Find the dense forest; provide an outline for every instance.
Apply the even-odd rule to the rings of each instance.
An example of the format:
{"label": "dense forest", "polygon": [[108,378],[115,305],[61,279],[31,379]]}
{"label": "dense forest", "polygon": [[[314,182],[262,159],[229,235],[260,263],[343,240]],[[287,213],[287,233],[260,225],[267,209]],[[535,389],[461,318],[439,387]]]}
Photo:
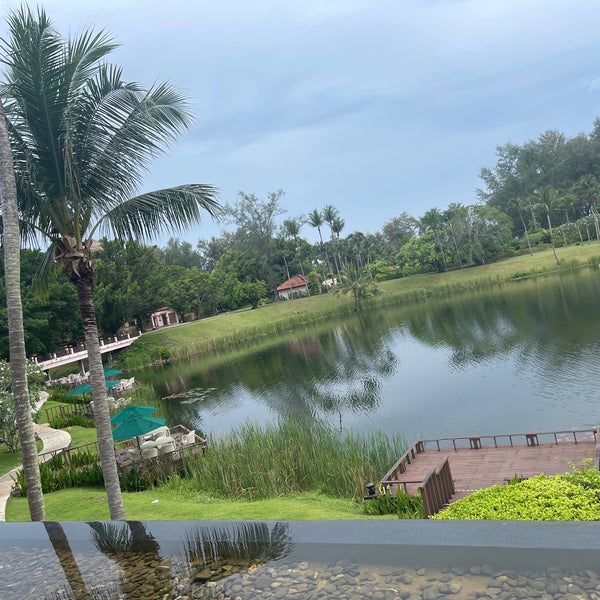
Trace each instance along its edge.
{"label": "dense forest", "polygon": [[[468,267],[541,248],[578,244],[600,239],[598,200],[600,196],[600,119],[596,119],[592,132],[570,138],[552,129],[521,145],[510,143],[496,147],[496,165],[481,168],[482,185],[473,204],[454,203],[443,209],[433,207],[418,217],[401,212],[372,235],[357,231],[345,234],[343,214],[334,206],[308,207],[305,216],[285,218],[284,191],[275,191],[263,199],[252,194],[240,193],[235,203],[225,206],[226,220],[231,229],[195,245],[173,238],[163,247],[104,240],[97,255],[98,279],[94,295],[102,335],[116,334],[127,322],[146,328],[151,312],[165,305],[176,311],[185,321],[275,300],[275,288],[292,275],[301,274],[309,279],[310,294],[327,293],[326,280],[336,280],[350,268],[376,280],[381,280]],[[43,257],[42,250],[22,250],[22,288],[27,354],[45,355],[65,343],[72,343],[83,338],[75,289],[57,270],[42,294],[36,285],[38,268]],[[1,289],[0,357],[8,357],[5,295]],[[308,243],[302,233],[312,228],[318,235],[318,243]]]}

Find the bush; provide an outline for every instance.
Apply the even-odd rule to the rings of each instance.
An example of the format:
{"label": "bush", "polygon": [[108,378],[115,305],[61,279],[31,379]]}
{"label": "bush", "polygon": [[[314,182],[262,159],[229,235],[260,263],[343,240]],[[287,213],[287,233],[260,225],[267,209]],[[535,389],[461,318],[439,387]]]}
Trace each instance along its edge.
{"label": "bush", "polygon": [[600,474],[595,468],[587,468],[580,470],[574,469],[572,473],[553,476],[539,475],[522,481],[514,480],[508,485],[498,485],[482,490],[452,504],[445,510],[432,517],[436,519],[528,520],[548,520],[591,521],[600,520]]}
{"label": "bush", "polygon": [[374,515],[397,514],[400,519],[421,519],[425,518],[425,513],[423,503],[420,495],[416,496],[411,496],[399,488],[396,497],[392,497],[390,491],[386,489],[380,489],[378,496],[363,500],[362,506],[364,514],[369,515]]}
{"label": "bush", "polygon": [[64,429],[71,426],[80,426],[86,428],[95,428],[95,423],[93,419],[79,414],[72,414],[64,417],[55,417],[51,419],[49,424],[51,428],[58,429]]}

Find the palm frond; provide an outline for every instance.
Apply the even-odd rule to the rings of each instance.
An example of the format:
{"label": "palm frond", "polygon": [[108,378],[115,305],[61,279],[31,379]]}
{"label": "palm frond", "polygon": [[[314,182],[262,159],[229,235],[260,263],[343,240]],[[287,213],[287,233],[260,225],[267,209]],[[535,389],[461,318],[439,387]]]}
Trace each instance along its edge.
{"label": "palm frond", "polygon": [[107,213],[105,217],[97,224],[97,228],[104,234],[110,233],[120,239],[144,241],[151,240],[164,231],[179,233],[192,223],[200,223],[203,210],[216,220],[221,217],[222,209],[218,201],[218,192],[213,186],[201,184],[190,184],[154,191],[140,195],[120,204]]}
{"label": "palm frond", "polygon": [[32,288],[35,296],[43,300],[47,300],[49,294],[50,276],[54,266],[53,255],[54,247],[52,244],[43,254],[35,276],[32,283]]}

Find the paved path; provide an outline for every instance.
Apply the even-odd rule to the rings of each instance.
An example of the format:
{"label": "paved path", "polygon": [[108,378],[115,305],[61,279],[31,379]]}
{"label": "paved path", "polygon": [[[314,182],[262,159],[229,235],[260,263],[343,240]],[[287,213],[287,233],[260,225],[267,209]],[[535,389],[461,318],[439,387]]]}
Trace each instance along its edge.
{"label": "paved path", "polygon": [[[71,438],[70,434],[64,431],[50,428],[47,424],[42,425],[34,424],[34,431],[43,444],[43,448],[38,455],[46,454],[41,460],[48,460],[53,455],[45,453],[55,452],[63,450],[69,446],[71,442]],[[22,466],[18,466],[5,475],[0,476],[0,522],[5,522],[5,517],[6,505],[12,491],[15,478],[22,468]],[[43,400],[37,408],[41,406]]]}

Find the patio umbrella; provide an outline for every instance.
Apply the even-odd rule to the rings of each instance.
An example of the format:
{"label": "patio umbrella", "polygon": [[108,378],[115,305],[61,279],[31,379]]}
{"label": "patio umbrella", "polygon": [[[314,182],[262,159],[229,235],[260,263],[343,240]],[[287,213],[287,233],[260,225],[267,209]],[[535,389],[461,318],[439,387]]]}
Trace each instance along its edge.
{"label": "patio umbrella", "polygon": [[104,372],[105,377],[114,377],[118,376],[122,374],[122,371],[117,369],[111,368],[106,368],[105,367]]}
{"label": "patio umbrella", "polygon": [[139,415],[148,417],[154,413],[157,409],[155,407],[147,406],[139,406],[129,405],[124,408],[118,413],[111,417],[111,422],[112,424],[124,422],[133,415]]}
{"label": "patio umbrella", "polygon": [[145,416],[141,414],[133,414],[113,429],[113,438],[115,441],[119,441],[136,437],[143,435],[165,424],[165,419]]}
{"label": "patio umbrella", "polygon": [[[91,394],[92,389],[90,384],[82,384],[69,391],[66,395],[69,396],[73,396],[87,394]],[[108,379],[105,383],[107,390],[113,387],[119,383],[119,381],[108,381]]]}

